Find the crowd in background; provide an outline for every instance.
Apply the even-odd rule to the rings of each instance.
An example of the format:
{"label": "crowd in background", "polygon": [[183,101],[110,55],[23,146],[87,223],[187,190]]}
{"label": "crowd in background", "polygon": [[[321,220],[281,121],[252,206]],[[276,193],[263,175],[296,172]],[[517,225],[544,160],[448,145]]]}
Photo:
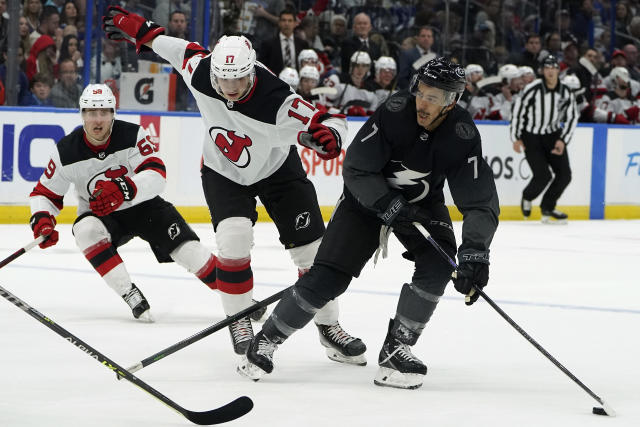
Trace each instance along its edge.
{"label": "crowd in background", "polygon": [[[469,86],[461,102],[476,119],[510,120],[510,104],[526,84],[538,76],[541,61],[548,53],[556,56],[561,65],[563,81],[575,90],[580,103],[581,122],[638,123],[639,64],[638,49],[640,41],[640,0],[623,0],[612,3],[608,0],[558,1],[497,0],[471,1],[411,0],[398,1],[382,0],[226,0],[211,3],[211,30],[207,37],[212,45],[221,34],[243,34],[252,40],[260,61],[291,84],[293,88],[318,105],[353,115],[368,115],[395,90],[407,88],[412,75],[418,67],[436,55],[445,55],[467,67]],[[20,44],[18,54],[20,72],[18,104],[76,108],[84,69],[85,0],[24,0],[19,19]],[[189,0],[125,0],[104,2],[119,5],[167,27],[168,35],[190,40],[191,4]],[[91,80],[109,83],[116,92],[122,71],[138,71],[138,59],[163,61],[153,54],[140,59],[132,48],[100,39],[100,59],[94,54],[89,65]],[[0,82],[4,82],[6,71],[8,17],[5,0],[0,0]],[[177,109],[195,109],[184,87],[177,85]],[[99,23],[100,13],[95,11],[91,52],[97,52],[95,42],[103,36]],[[3,91],[0,86],[0,105]]]}

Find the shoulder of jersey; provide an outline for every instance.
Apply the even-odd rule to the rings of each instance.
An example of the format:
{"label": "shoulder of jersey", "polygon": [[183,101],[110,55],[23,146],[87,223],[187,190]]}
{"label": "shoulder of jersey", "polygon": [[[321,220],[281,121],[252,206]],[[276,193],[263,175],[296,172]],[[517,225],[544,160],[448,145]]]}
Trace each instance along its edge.
{"label": "shoulder of jersey", "polygon": [[469,112],[465,109],[458,105],[457,104],[451,112],[449,117],[442,124],[452,129],[445,129],[445,133],[455,135],[456,140],[463,143],[468,143],[476,141],[479,137],[479,133],[475,124]]}
{"label": "shoulder of jersey", "polygon": [[59,140],[56,147],[62,164],[63,165],[71,164],[86,159],[82,149],[85,144],[83,137],[84,131],[81,125],[70,133]]}
{"label": "shoulder of jersey", "polygon": [[542,84],[542,80],[541,78],[537,78],[534,80],[526,85],[522,91],[522,93],[524,93],[531,89],[541,85]]}
{"label": "shoulder of jersey", "polygon": [[397,92],[387,99],[384,104],[384,109],[392,113],[399,113],[403,111],[408,110],[414,103],[414,97],[406,90],[402,90]]}
{"label": "shoulder of jersey", "polygon": [[257,83],[255,96],[275,96],[282,100],[292,94],[290,86],[273,73],[265,66],[259,62],[257,62],[255,67]]}

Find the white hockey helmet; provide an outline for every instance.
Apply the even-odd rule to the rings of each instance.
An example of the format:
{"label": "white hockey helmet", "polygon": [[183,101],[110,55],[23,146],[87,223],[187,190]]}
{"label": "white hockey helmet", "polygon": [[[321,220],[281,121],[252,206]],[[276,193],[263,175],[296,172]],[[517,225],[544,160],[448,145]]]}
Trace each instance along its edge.
{"label": "white hockey helmet", "polygon": [[531,75],[535,76],[535,73],[532,67],[528,66],[522,66],[518,67],[521,76]]}
{"label": "white hockey helmet", "polygon": [[578,77],[574,74],[569,74],[562,78],[561,82],[566,86],[573,91],[580,89],[581,85],[581,83]]}
{"label": "white hockey helmet", "polygon": [[298,55],[298,68],[302,68],[302,62],[305,61],[305,62],[310,61],[316,64],[319,62],[319,58],[315,50],[311,49],[303,49]]}
{"label": "white hockey helmet", "polygon": [[500,79],[505,80],[509,83],[515,78],[521,77],[521,72],[518,67],[512,64],[506,64],[499,68],[498,75]]}
{"label": "white hockey helmet", "polygon": [[313,79],[317,81],[319,81],[320,76],[318,71],[316,67],[309,65],[302,67],[299,74],[300,79],[304,78]]}
{"label": "white hockey helmet", "polygon": [[611,83],[615,89],[618,85],[617,78],[619,78],[626,83],[630,84],[631,79],[629,71],[624,67],[614,67],[609,74]]}
{"label": "white hockey helmet", "polygon": [[371,65],[371,58],[367,51],[357,51],[352,54],[352,55],[350,59],[350,63],[353,64],[358,64]]}
{"label": "white hockey helmet", "polygon": [[468,80],[472,74],[479,73],[483,75],[484,75],[484,70],[482,66],[478,64],[469,64],[465,69],[465,74]]}
{"label": "white hockey helmet", "polygon": [[386,56],[382,56],[376,61],[375,62],[375,68],[376,76],[378,75],[381,70],[385,69],[394,71],[394,76],[397,69],[396,62],[392,57]]}
{"label": "white hockey helmet", "polygon": [[244,36],[222,36],[216,44],[211,55],[211,59],[210,76],[213,87],[220,93],[217,79],[238,79],[246,76],[250,76],[250,81],[249,88],[253,85],[255,74],[256,53],[252,46],[250,41]]}
{"label": "white hockey helmet", "polygon": [[104,84],[89,84],[84,89],[79,99],[79,105],[80,113],[82,113],[83,109],[108,108],[113,109],[114,115],[116,111],[116,99],[111,90],[110,87]]}
{"label": "white hockey helmet", "polygon": [[297,71],[293,68],[289,67],[285,67],[279,74],[279,78],[286,83],[295,91],[298,86],[300,78]]}

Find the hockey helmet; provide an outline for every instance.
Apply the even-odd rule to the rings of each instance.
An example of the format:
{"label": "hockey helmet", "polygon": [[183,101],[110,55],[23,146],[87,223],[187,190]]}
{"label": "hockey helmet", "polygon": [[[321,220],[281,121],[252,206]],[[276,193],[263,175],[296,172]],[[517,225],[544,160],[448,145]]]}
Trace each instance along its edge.
{"label": "hockey helmet", "polygon": [[468,80],[472,76],[470,75],[478,73],[482,75],[484,75],[484,70],[482,66],[478,64],[469,64],[465,69],[465,74]]}
{"label": "hockey helmet", "polygon": [[216,91],[221,94],[218,83],[218,79],[238,79],[246,76],[250,76],[249,88],[253,85],[255,74],[256,53],[252,46],[250,41],[244,36],[222,36],[216,44],[211,55],[211,59],[210,76],[212,84]]}
{"label": "hockey helmet", "polygon": [[108,108],[113,109],[114,115],[116,111],[116,99],[111,90],[110,87],[105,84],[89,84],[84,89],[79,99],[79,107],[81,114],[84,109],[98,109]]}
{"label": "hockey helmet", "polygon": [[317,81],[319,81],[320,76],[318,71],[316,67],[309,65],[302,67],[299,74],[300,79],[304,78],[313,79]]}
{"label": "hockey helmet", "polygon": [[353,72],[354,67],[357,65],[365,65],[369,67],[368,71],[365,75],[365,77],[369,75],[370,66],[372,61],[370,55],[365,51],[357,51],[352,54],[350,59],[350,63],[349,74]]}
{"label": "hockey helmet", "polygon": [[506,80],[509,84],[515,78],[522,76],[520,69],[516,66],[512,64],[506,64],[499,68],[498,75],[503,81]]}
{"label": "hockey helmet", "polygon": [[461,96],[465,89],[466,85],[465,71],[463,67],[443,57],[438,57],[429,61],[421,67],[412,78],[409,88],[410,93],[415,96],[418,93],[419,83],[423,83],[431,87],[437,88],[444,91],[444,98],[441,102],[441,105],[446,106],[457,100],[456,98]]}
{"label": "hockey helmet", "polygon": [[376,77],[380,72],[380,71],[384,69],[393,71],[395,76],[396,68],[397,70],[396,61],[392,57],[386,56],[380,56],[375,63],[375,69]]}
{"label": "hockey helmet", "polygon": [[559,63],[557,59],[554,55],[548,55],[543,59],[541,64],[543,68],[545,67],[560,68]]}
{"label": "hockey helmet", "polygon": [[571,75],[566,75],[561,81],[563,84],[573,91],[580,89],[581,85],[581,83],[578,77],[574,74],[569,74]]}
{"label": "hockey helmet", "polygon": [[298,68],[302,69],[303,65],[304,67],[303,62],[313,62],[311,63],[316,64],[319,62],[319,58],[315,50],[311,49],[303,49],[298,55]]}
{"label": "hockey helmet", "polygon": [[293,68],[289,67],[285,67],[279,74],[279,78],[286,83],[295,91],[298,86],[299,80],[300,79],[297,71]]}
{"label": "hockey helmet", "polygon": [[629,84],[631,79],[630,76],[629,71],[624,67],[614,67],[609,74],[611,79],[611,82],[616,88],[618,84],[617,78],[619,78],[624,82],[628,84]]}
{"label": "hockey helmet", "polygon": [[521,66],[519,67],[518,67],[521,76],[532,75],[536,76],[535,75],[535,73],[532,67],[526,66]]}

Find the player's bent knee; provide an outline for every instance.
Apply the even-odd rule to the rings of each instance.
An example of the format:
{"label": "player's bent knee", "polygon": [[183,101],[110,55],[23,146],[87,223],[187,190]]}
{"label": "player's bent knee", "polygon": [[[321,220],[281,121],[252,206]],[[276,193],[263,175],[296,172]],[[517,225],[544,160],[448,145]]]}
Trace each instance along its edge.
{"label": "player's bent knee", "polygon": [[312,266],[317,252],[323,238],[320,238],[308,244],[290,249],[288,251],[295,265],[300,269],[304,270],[308,269]]}
{"label": "player's bent knee", "polygon": [[319,308],[323,306],[333,299],[345,292],[352,278],[349,274],[340,271],[331,267],[323,265],[314,265],[306,274],[299,279],[295,286],[300,295],[312,305]]}
{"label": "player's bent knee", "polygon": [[249,257],[251,249],[254,243],[253,234],[253,224],[249,218],[241,217],[231,217],[223,220],[217,225],[216,232],[216,239],[220,258],[227,259],[244,259]]}
{"label": "player's bent knee", "polygon": [[89,215],[76,222],[73,226],[72,231],[78,247],[83,250],[104,240],[110,240],[111,236],[103,222],[95,216]]}
{"label": "player's bent knee", "polygon": [[208,262],[212,254],[203,244],[194,240],[185,242],[179,246],[175,250],[170,253],[171,258],[179,265],[186,269],[191,273],[196,273],[201,270],[204,265]]}

